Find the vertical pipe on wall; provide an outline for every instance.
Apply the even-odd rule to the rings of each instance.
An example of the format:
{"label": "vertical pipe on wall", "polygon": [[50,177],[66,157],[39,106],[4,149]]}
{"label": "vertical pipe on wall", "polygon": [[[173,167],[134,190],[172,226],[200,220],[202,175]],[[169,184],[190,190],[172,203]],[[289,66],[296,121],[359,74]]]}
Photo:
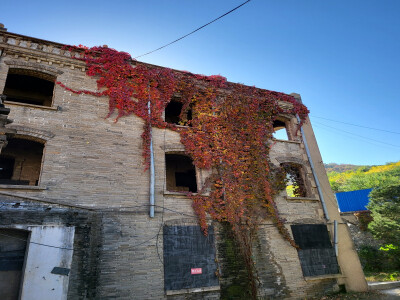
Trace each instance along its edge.
{"label": "vertical pipe on wall", "polygon": [[[320,185],[314,166],[311,156],[308,146],[304,131],[302,127],[300,129],[303,141],[308,159],[310,163],[311,168],[316,184],[318,192],[321,202],[325,217],[326,217],[327,221],[329,221],[329,217],[326,205],[324,199],[322,191]],[[300,123],[300,119],[298,115],[296,115],[299,125]]]}
{"label": "vertical pipe on wall", "polygon": [[149,215],[152,219],[154,216],[154,203],[155,205],[154,199],[154,195],[155,175],[154,159],[153,148],[152,129],[151,124],[151,107],[150,100],[149,98],[148,104],[149,124],[150,129],[149,135],[150,133],[150,210]]}
{"label": "vertical pipe on wall", "polygon": [[338,224],[336,220],[334,220],[334,247],[336,256],[338,256],[338,230],[337,232],[338,228]]}

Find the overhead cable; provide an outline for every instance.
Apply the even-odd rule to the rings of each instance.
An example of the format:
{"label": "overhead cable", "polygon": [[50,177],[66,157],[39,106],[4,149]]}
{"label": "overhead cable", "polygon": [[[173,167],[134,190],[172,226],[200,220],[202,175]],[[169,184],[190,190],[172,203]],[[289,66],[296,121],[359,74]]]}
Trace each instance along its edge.
{"label": "overhead cable", "polygon": [[[368,137],[363,136],[350,132],[340,129],[334,127],[318,122],[314,121],[313,124],[321,125],[338,131],[342,133],[345,133],[362,138],[368,140],[372,141],[386,145],[391,146],[396,148],[400,148],[400,146],[373,139]],[[367,142],[366,140],[365,142]]]}
{"label": "overhead cable", "polygon": [[399,134],[400,136],[400,132],[395,132],[387,130],[375,128],[366,126],[360,125],[344,122],[331,119],[322,117],[320,117],[312,115],[312,118],[317,118],[326,120],[330,121],[344,124],[359,127],[374,130],[390,133],[395,134]]}
{"label": "overhead cable", "polygon": [[194,33],[211,24],[229,14],[246,4],[252,0],[248,0],[243,3],[229,11],[215,19],[202,26],[183,36],[173,41],[158,48],[143,54],[135,57],[135,59],[142,57],[157,51],[162,49],[181,40]]}

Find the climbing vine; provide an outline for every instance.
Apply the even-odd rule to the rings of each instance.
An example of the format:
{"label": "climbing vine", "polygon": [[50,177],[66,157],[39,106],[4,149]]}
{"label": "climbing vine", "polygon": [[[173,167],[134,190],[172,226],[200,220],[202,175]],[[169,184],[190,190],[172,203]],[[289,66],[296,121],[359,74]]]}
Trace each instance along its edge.
{"label": "climbing vine", "polygon": [[[285,176],[273,176],[280,174],[270,167],[269,156],[273,127],[273,123],[280,114],[298,115],[301,120],[299,127],[308,115],[308,109],[290,95],[227,82],[223,76],[205,76],[148,65],[132,60],[129,54],[106,47],[96,47],[70,46],[65,48],[72,53],[73,58],[86,62],[87,76],[96,76],[98,91],[74,90],[57,81],[57,84],[76,94],[89,94],[97,97],[108,96],[109,102],[109,117],[114,111],[118,112],[117,119],[132,114],[144,119],[143,138],[143,155],[146,169],[149,165],[149,150],[151,127],[166,128],[179,132],[186,151],[196,167],[214,170],[199,193],[186,193],[193,202],[193,208],[198,217],[201,228],[207,234],[207,215],[217,221],[229,224],[243,252],[252,284],[253,296],[256,292],[256,285],[254,265],[252,258],[251,245],[258,225],[263,218],[270,217],[280,232],[292,245],[296,246],[285,227],[274,200],[274,196],[279,190],[278,186]],[[190,126],[182,127],[164,122],[162,115],[169,102],[174,95],[183,103],[181,118],[184,119],[189,109],[193,109],[192,120],[183,120]],[[150,102],[151,114],[147,113]],[[284,106],[279,102],[286,102]]]}

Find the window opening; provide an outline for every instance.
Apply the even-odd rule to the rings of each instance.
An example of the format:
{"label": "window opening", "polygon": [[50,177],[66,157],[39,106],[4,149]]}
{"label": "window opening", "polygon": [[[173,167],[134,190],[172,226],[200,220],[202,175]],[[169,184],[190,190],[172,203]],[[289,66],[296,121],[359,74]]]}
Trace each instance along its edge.
{"label": "window opening", "polygon": [[25,258],[26,245],[29,234],[27,231],[12,229],[0,229],[0,299],[18,300],[23,270],[23,266]]}
{"label": "window opening", "polygon": [[281,165],[286,174],[286,191],[288,196],[291,197],[307,197],[307,191],[304,178],[302,167],[300,164],[292,163],[284,163]]}
{"label": "window opening", "polygon": [[40,174],[44,145],[44,144],[34,141],[16,138],[9,140],[7,146],[2,151],[0,158],[0,184],[23,185],[38,185]]}
{"label": "window opening", "polygon": [[220,286],[216,275],[217,267],[215,259],[216,253],[214,242],[214,231],[212,226],[208,226],[208,235],[204,236],[199,226],[164,226],[163,231],[164,277],[164,285],[166,290],[176,290],[214,286]]}
{"label": "window opening", "polygon": [[56,77],[36,71],[21,69],[10,69],[8,73],[3,94],[7,95],[7,100],[10,101],[29,104],[45,106],[51,106],[52,102],[55,78]]}
{"label": "window opening", "polygon": [[316,276],[332,274],[339,274],[339,268],[334,248],[332,246],[327,228],[327,226],[323,224],[304,224],[302,225],[291,225],[294,240],[299,247],[298,253],[304,277],[305,276]]}
{"label": "window opening", "polygon": [[183,107],[183,103],[175,99],[172,99],[168,104],[165,109],[165,122],[178,125],[188,125],[187,122],[191,120],[192,120],[192,110],[190,107],[183,118],[181,118],[181,115]]}
{"label": "window opening", "polygon": [[184,155],[172,154],[166,154],[165,158],[166,162],[166,171],[167,191],[184,191],[197,192],[196,171],[192,161],[190,158]]}
{"label": "window opening", "polygon": [[288,131],[287,133],[286,123],[280,120],[275,120],[273,123],[273,127],[274,131],[273,136],[275,139],[285,140],[289,140]]}

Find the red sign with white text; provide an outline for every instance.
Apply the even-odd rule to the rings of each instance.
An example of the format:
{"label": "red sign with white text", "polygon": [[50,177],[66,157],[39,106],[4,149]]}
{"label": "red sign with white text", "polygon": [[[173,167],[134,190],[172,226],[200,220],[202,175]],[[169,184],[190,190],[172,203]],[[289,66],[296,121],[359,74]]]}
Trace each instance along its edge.
{"label": "red sign with white text", "polygon": [[197,274],[202,274],[202,268],[191,268],[191,273],[192,275]]}

